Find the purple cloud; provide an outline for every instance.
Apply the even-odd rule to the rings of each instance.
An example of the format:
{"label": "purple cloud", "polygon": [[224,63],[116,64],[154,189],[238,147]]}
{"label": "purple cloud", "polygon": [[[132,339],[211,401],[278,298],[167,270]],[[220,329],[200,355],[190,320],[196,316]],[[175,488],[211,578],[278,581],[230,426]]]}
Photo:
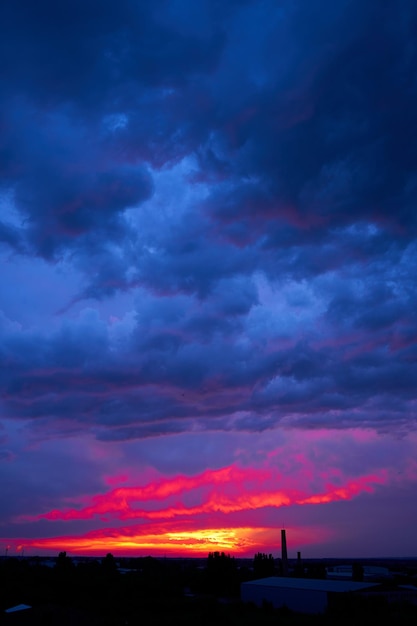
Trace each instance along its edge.
{"label": "purple cloud", "polygon": [[[373,472],[369,459],[380,469],[415,456],[417,354],[416,307],[416,155],[417,93],[415,82],[417,11],[411,0],[394,7],[374,2],[228,2],[176,0],[172,2],[60,2],[20,0],[0,10],[0,49],[4,59],[0,113],[0,361],[0,414],[7,425],[0,442],[0,466],[11,479],[6,496],[7,523],[20,512],[40,515],[62,496],[48,478],[61,457],[65,460],[57,475],[64,497],[99,493],[106,481],[101,477],[125,475],[129,467],[171,474],[231,466],[237,458],[258,466],[268,438],[322,436],[338,449],[338,461],[321,450],[310,461],[318,470],[322,457],[335,468],[355,465],[348,445],[337,447],[339,439],[361,431],[378,438],[362,451],[356,439],[358,480]],[[394,497],[394,480],[355,500],[354,507],[378,510]],[[407,473],[404,495],[415,489],[415,475]],[[326,504],[338,520],[345,503]],[[77,465],[77,445],[90,459]]]}

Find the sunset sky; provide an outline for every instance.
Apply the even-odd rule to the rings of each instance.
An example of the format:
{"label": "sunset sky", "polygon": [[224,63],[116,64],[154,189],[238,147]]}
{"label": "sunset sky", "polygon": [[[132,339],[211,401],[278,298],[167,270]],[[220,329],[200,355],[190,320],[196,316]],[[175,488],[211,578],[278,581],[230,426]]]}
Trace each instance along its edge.
{"label": "sunset sky", "polygon": [[287,528],[288,556],[321,557],[417,556],[417,3],[413,0],[15,0],[0,7],[0,420],[0,554],[87,554],[205,556],[214,549],[249,558],[259,551],[280,555],[280,528]]}

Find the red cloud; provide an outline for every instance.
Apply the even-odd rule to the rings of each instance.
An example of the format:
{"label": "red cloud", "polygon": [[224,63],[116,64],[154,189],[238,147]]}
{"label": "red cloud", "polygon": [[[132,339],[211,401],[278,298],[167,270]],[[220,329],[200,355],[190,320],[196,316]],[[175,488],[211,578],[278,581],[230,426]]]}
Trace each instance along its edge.
{"label": "red cloud", "polygon": [[[306,459],[300,457],[297,462],[298,472],[282,475],[275,469],[258,469],[230,466],[216,470],[209,470],[194,476],[179,476],[152,481],[143,486],[120,487],[92,497],[88,505],[80,508],[56,509],[37,516],[33,520],[65,521],[94,519],[114,521],[118,527],[95,530],[80,536],[73,535],[38,539],[21,539],[13,541],[29,550],[58,551],[64,549],[79,554],[102,554],[107,551],[123,554],[160,554],[206,556],[208,551],[217,550],[229,551],[242,556],[265,550],[278,543],[277,530],[273,524],[254,523],[250,511],[293,505],[314,505],[350,499],[364,492],[372,492],[376,485],[386,482],[385,472],[354,478],[343,477],[340,472],[330,470],[327,477],[322,474],[312,474]],[[127,520],[137,520],[131,525],[122,527],[116,523]],[[297,544],[303,543],[303,530],[298,530]],[[307,541],[318,539],[310,536]]]}
{"label": "red cloud", "polygon": [[53,521],[58,520],[83,520],[96,518],[122,520],[132,519],[143,520],[167,520],[216,513],[226,514],[287,505],[298,505],[327,503],[332,501],[349,499],[363,492],[371,492],[376,484],[385,482],[384,474],[373,474],[355,479],[347,479],[337,476],[337,484],[323,481],[323,477],[317,477],[324,483],[319,489],[311,487],[312,478],[307,468],[300,465],[305,475],[294,478],[283,477],[278,472],[229,466],[218,470],[209,470],[192,477],[182,476],[156,481],[140,487],[123,487],[114,489],[104,494],[93,496],[90,504],[82,508],[56,509],[31,518],[33,520],[45,519]]}

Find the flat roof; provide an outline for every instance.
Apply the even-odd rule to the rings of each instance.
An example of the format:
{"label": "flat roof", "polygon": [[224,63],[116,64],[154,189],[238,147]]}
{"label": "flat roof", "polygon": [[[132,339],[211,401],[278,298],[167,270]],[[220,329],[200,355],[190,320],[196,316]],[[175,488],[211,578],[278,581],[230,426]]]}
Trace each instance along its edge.
{"label": "flat roof", "polygon": [[283,577],[269,577],[267,578],[244,582],[242,585],[252,585],[268,587],[307,590],[312,590],[328,592],[347,592],[360,591],[369,588],[378,586],[378,583],[368,582],[359,582],[347,580],[337,580],[297,578]]}
{"label": "flat roof", "polygon": [[20,604],[5,610],[5,613],[11,613],[32,608],[31,606],[24,604]]}

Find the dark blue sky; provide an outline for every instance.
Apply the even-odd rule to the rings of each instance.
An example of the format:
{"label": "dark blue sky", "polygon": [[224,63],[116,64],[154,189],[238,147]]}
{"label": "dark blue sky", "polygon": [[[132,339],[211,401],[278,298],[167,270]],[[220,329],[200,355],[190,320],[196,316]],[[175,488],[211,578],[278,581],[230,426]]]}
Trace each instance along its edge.
{"label": "dark blue sky", "polygon": [[[417,7],[414,1],[246,0],[82,0],[16,0],[0,7],[0,334],[1,382],[0,479],[4,485],[0,537],[5,545],[31,545],[57,537],[82,537],[95,532],[106,538],[115,524],[123,536],[135,536],[138,549],[156,550],[169,520],[177,532],[208,532],[199,543],[208,553],[214,533],[229,529],[236,543],[216,544],[242,553],[274,548],[274,529],[284,521],[302,547],[315,555],[354,552],[378,556],[387,548],[368,520],[385,520],[382,532],[397,533],[392,555],[417,555],[417,463],[416,407],[417,403]],[[121,517],[98,518],[96,497],[114,503],[113,485],[134,489],[159,483],[181,485],[179,509],[160,501],[160,516],[151,529],[155,540],[140,541],[151,518],[142,509],[129,517],[136,525],[128,527]],[[227,494],[215,485],[226,483],[224,469],[229,467],[237,491]],[[194,483],[175,482],[179,476],[196,478]],[[183,535],[175,549],[188,550]],[[241,490],[254,492],[246,503]],[[64,539],[48,546],[58,551]]]}

